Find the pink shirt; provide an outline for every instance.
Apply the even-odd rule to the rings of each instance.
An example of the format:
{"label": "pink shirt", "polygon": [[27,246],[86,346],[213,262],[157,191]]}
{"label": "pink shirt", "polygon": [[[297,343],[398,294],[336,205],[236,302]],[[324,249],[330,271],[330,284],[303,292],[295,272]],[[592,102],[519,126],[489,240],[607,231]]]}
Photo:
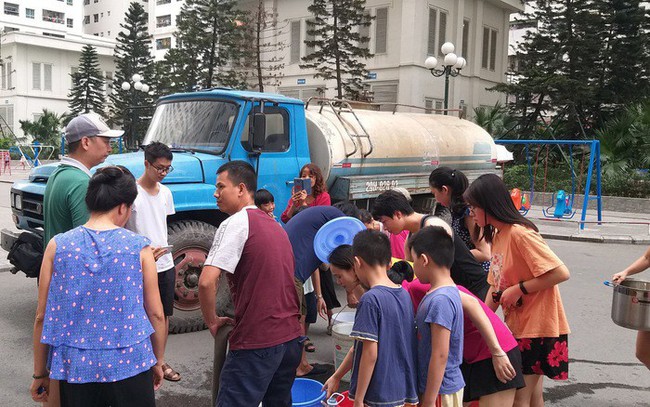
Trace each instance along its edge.
{"label": "pink shirt", "polygon": [[[485,341],[478,330],[474,325],[468,315],[464,312],[464,343],[463,356],[464,362],[469,364],[488,359],[492,357],[491,353]],[[504,352],[508,352],[518,346],[518,343],[506,325],[484,302],[479,299],[479,303],[488,317],[495,332],[498,341]],[[423,284],[416,278],[411,282],[403,281],[402,286],[406,289],[410,296],[416,311],[422,299],[430,288],[430,284]],[[458,289],[464,293],[476,298],[471,292],[464,287],[457,285]]]}
{"label": "pink shirt", "polygon": [[[328,192],[325,191],[315,197],[315,199],[308,205],[309,207],[318,206],[331,206],[331,198]],[[283,213],[281,214],[281,218],[282,222],[287,223],[290,219],[289,212],[293,204],[293,202],[290,197],[287,206]]]}
{"label": "pink shirt", "polygon": [[404,259],[405,257],[404,246],[405,242],[409,235],[409,231],[404,229],[401,233],[395,234],[389,233],[389,237],[391,248],[391,253],[393,257],[400,259]]}

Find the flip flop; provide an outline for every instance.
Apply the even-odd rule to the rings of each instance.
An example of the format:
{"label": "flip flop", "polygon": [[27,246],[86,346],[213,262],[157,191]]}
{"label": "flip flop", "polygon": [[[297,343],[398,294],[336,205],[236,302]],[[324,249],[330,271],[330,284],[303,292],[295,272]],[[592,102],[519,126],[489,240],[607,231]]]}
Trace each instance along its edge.
{"label": "flip flop", "polygon": [[168,380],[169,381],[176,382],[181,380],[181,375],[172,368],[166,363],[162,365],[163,375],[164,373],[164,379]]}
{"label": "flip flop", "polygon": [[313,343],[309,340],[308,340],[304,342],[305,351],[311,353],[315,352],[316,349]]}
{"label": "flip flop", "polygon": [[295,377],[303,377],[318,376],[324,374],[328,372],[330,368],[329,365],[326,365],[315,363],[312,366],[312,370],[306,374],[302,375],[298,375]]}

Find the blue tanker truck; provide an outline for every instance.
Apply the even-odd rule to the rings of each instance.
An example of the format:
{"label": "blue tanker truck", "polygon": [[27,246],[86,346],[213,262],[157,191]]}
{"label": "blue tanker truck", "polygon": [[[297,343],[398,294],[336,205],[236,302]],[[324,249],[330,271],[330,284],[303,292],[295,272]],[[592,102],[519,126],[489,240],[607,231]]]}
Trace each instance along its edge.
{"label": "blue tanker truck", "polygon": [[[430,211],[434,204],[428,184],[428,176],[435,167],[445,165],[460,169],[472,179],[481,174],[495,171],[496,147],[490,135],[472,122],[451,116],[354,109],[348,102],[317,99],[306,102],[276,94],[217,89],[171,95],[159,99],[143,144],[158,140],[172,148],[174,171],[163,180],[173,193],[176,213],[168,219],[170,244],[174,247],[173,255],[176,266],[175,311],[169,330],[175,333],[188,332],[204,328],[199,306],[198,293],[199,276],[217,228],[227,215],[219,210],[214,197],[217,168],[229,160],[244,160],[252,164],[258,175],[258,187],[271,191],[275,198],[278,219],[289,199],[294,180],[303,165],[312,161],[322,169],[333,201],[349,200],[364,208],[369,207],[373,198],[389,188],[401,187],[411,192],[416,210]],[[43,214],[43,196],[48,177],[58,164],[34,167],[28,179],[14,183],[10,192],[13,219],[18,229],[42,236]],[[109,156],[104,165],[124,165],[138,178],[142,173],[144,157],[142,151]],[[8,252],[19,235],[6,229],[1,234],[2,247]]]}

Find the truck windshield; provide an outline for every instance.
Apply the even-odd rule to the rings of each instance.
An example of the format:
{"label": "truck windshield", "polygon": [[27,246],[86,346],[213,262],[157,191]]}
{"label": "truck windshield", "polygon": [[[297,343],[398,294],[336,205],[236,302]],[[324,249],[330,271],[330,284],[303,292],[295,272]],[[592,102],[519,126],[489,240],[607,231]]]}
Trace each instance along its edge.
{"label": "truck windshield", "polygon": [[146,135],[143,144],[147,144],[154,141],[160,142],[174,148],[188,149],[220,154],[225,148],[234,125],[239,105],[231,102],[203,100],[190,100],[188,101],[176,101],[162,104],[157,107]]}

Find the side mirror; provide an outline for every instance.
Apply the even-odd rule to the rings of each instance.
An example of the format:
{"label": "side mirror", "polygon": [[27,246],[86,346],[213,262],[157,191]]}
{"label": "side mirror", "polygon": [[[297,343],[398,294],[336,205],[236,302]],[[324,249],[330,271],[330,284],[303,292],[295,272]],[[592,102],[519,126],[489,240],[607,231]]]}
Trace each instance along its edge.
{"label": "side mirror", "polygon": [[253,135],[252,146],[253,150],[260,150],[264,147],[266,134],[266,118],[264,113],[254,113],[253,120]]}

